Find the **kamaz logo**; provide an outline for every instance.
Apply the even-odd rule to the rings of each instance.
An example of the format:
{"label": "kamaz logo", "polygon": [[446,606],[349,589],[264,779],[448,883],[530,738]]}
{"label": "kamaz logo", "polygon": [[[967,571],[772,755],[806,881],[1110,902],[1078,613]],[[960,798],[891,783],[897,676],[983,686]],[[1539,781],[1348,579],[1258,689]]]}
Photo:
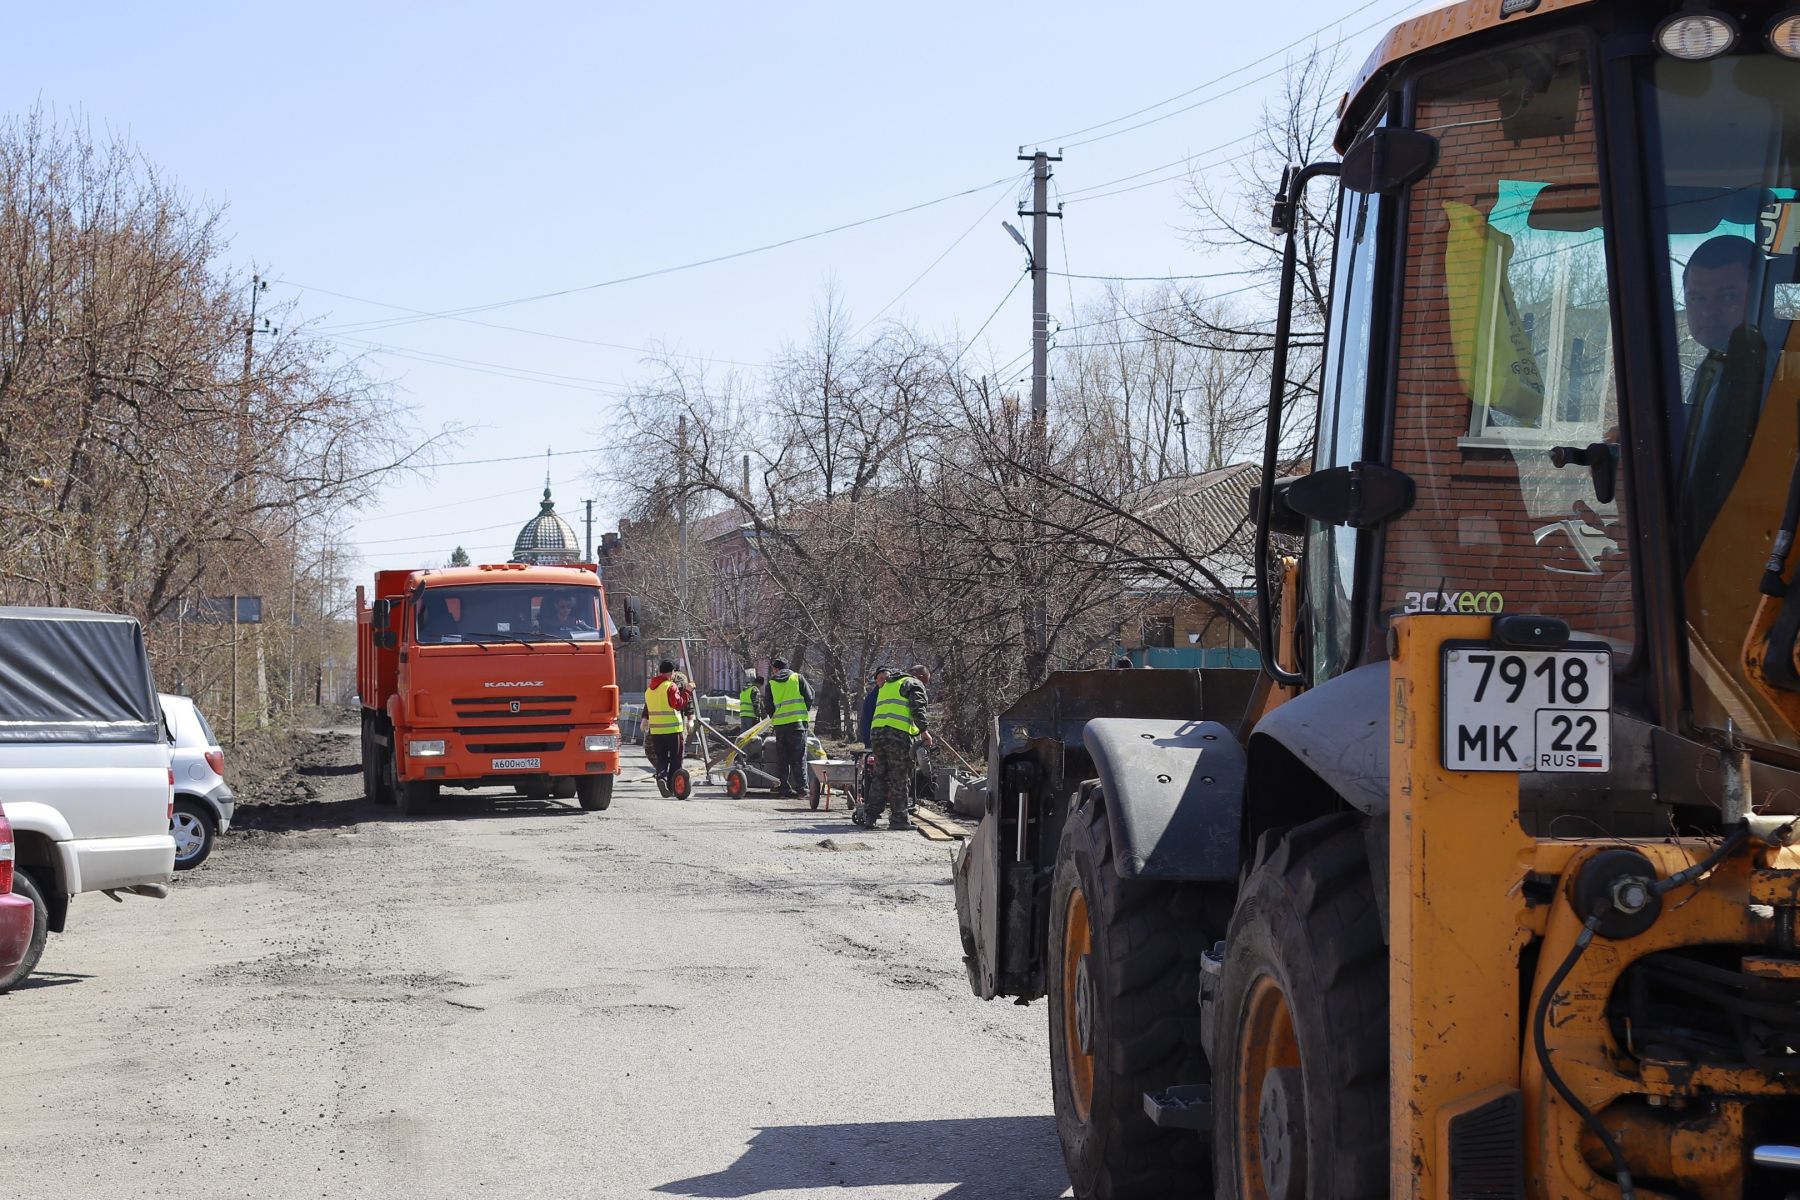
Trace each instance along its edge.
{"label": "kamaz logo", "polygon": [[543,681],[511,681],[509,682],[484,682],[483,688],[544,687]]}
{"label": "kamaz logo", "polygon": [[1504,610],[1504,598],[1502,593],[1489,591],[1431,591],[1406,593],[1403,611],[1408,614],[1425,613],[1454,614],[1497,614]]}

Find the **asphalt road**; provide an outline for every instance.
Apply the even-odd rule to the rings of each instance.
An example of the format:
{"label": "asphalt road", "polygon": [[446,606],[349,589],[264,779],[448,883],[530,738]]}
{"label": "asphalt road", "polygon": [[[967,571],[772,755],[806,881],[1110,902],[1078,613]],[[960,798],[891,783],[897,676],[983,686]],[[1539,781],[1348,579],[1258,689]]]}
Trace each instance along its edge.
{"label": "asphalt road", "polygon": [[[633,761],[609,813],[491,793],[454,797],[434,816],[404,821],[353,796],[298,805],[231,836],[163,902],[78,897],[67,933],[53,938],[38,977],[0,1002],[0,1177],[21,1194],[103,1200],[142,1195],[245,1197],[836,1197],[1036,1200],[1066,1194],[1048,1092],[1043,1008],[980,1003],[967,992],[958,952],[946,845],[911,834],[870,833],[790,802],[701,791],[688,803],[659,799]],[[354,792],[357,777],[329,764],[302,769]]]}

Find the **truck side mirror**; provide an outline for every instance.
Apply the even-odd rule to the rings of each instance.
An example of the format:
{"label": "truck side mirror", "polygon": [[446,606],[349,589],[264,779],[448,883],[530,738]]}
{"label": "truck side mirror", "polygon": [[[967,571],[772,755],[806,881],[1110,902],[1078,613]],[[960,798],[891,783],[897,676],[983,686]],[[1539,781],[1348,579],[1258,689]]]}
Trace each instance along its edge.
{"label": "truck side mirror", "polygon": [[372,605],[371,622],[376,630],[386,629],[390,622],[392,607],[392,601],[388,599],[379,599]]}
{"label": "truck side mirror", "polygon": [[385,649],[395,649],[398,644],[398,636],[396,632],[389,630],[382,630],[375,634],[376,644]]}
{"label": "truck side mirror", "polygon": [[640,601],[634,597],[627,596],[623,599],[624,625],[637,627],[642,625]]}
{"label": "truck side mirror", "polygon": [[628,643],[638,640],[640,633],[639,625],[634,624],[626,624],[618,627],[616,631],[617,642]]}

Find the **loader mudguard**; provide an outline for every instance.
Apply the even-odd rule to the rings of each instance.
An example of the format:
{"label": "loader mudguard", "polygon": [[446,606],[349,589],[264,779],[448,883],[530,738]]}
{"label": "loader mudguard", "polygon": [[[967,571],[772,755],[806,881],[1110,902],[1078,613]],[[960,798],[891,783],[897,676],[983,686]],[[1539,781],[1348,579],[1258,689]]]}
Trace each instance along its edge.
{"label": "loader mudguard", "polygon": [[1117,870],[1120,877],[1172,881],[1236,880],[1240,863],[1240,839],[1246,776],[1246,756],[1230,727],[1219,722],[1117,718],[1088,720],[1082,736],[1102,785]]}
{"label": "loader mudguard", "polygon": [[[1389,725],[1388,662],[1379,660],[1324,682],[1277,706],[1258,722],[1249,740],[1249,756],[1259,795],[1274,798],[1294,790],[1297,782],[1289,776],[1292,763],[1314,776],[1347,804],[1369,816],[1387,812],[1389,801],[1388,729]],[[1293,815],[1292,820],[1310,819],[1320,812]]]}

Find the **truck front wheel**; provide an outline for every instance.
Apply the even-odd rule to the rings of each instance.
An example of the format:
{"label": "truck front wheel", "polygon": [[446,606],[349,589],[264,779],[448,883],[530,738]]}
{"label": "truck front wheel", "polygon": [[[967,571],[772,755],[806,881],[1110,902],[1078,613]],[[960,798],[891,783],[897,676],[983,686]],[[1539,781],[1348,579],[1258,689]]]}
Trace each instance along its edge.
{"label": "truck front wheel", "polygon": [[614,779],[614,775],[584,775],[576,778],[575,783],[576,792],[580,805],[584,810],[595,811],[603,811],[609,808],[612,801]]}
{"label": "truck front wheel", "polygon": [[1329,1200],[1388,1195],[1388,993],[1386,956],[1360,818],[1352,814],[1329,817],[1292,829],[1250,876],[1234,917],[1219,987],[1213,1084],[1215,1195],[1221,1200],[1287,1195]]}
{"label": "truck front wheel", "polygon": [[438,798],[440,787],[436,782],[406,781],[401,779],[397,761],[391,761],[389,766],[391,787],[391,793],[400,815],[409,816],[422,814]]}
{"label": "truck front wheel", "polygon": [[1136,1200],[1204,1192],[1209,1146],[1193,1132],[1159,1129],[1145,1113],[1143,1096],[1175,1085],[1207,1082],[1197,1000],[1200,953],[1222,936],[1229,909],[1230,893],[1221,887],[1121,879],[1117,873],[1102,793],[1091,784],[1064,826],[1052,888],[1047,969],[1052,1084],[1059,1136],[1075,1195],[1086,1200]]}

